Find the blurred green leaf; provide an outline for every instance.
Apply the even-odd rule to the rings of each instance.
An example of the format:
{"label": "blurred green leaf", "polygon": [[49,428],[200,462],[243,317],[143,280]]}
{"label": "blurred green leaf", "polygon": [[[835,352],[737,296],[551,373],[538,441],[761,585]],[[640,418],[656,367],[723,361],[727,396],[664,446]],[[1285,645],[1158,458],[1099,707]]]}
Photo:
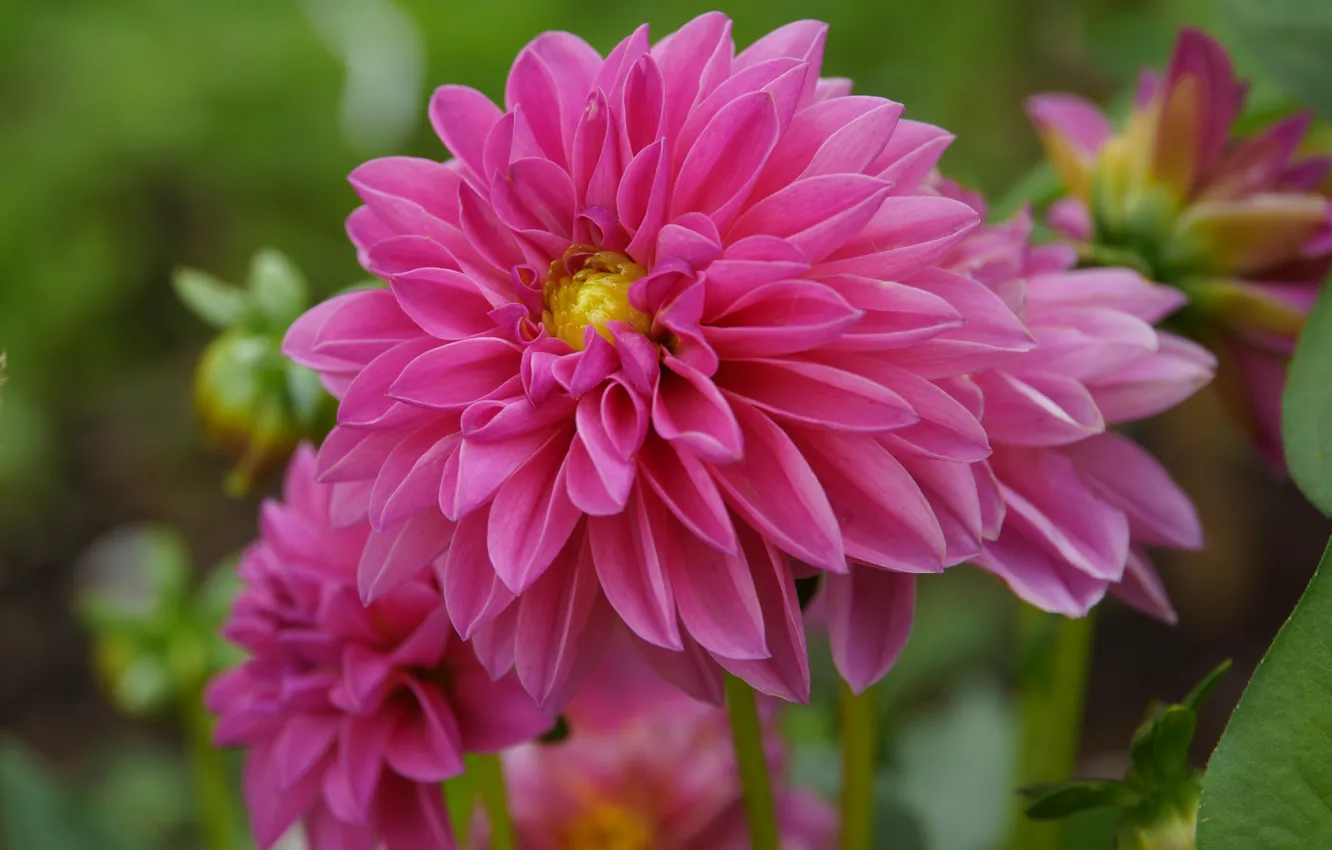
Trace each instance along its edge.
{"label": "blurred green leaf", "polygon": [[1127,782],[1116,780],[1075,780],[1066,782],[1034,787],[1020,791],[1028,800],[1026,811],[1028,817],[1036,819],[1060,819],[1085,810],[1109,806],[1123,807],[1135,805],[1142,800],[1142,793]]}
{"label": "blurred green leaf", "polygon": [[200,319],[220,330],[237,323],[245,314],[247,306],[246,294],[241,290],[204,272],[189,268],[177,268],[172,276],[172,284],[178,297],[187,308]]}
{"label": "blurred green leaf", "polygon": [[252,260],[248,285],[251,297],[258,312],[268,320],[272,329],[283,331],[303,312],[308,302],[308,288],[304,277],[298,268],[283,254],[273,249],[264,249],[257,253]]}
{"label": "blurred green leaf", "polygon": [[20,743],[11,739],[0,740],[0,834],[4,847],[14,850],[138,850],[138,846],[103,823],[78,799],[61,787]]}
{"label": "blurred green leaf", "polygon": [[[1326,515],[1332,516],[1332,393],[1329,389],[1332,385],[1332,285],[1325,285],[1302,331],[1289,373],[1282,403],[1282,428],[1286,459],[1293,479],[1307,498]],[[1327,78],[1332,85],[1332,71]]]}
{"label": "blurred green leaf", "polygon": [[1196,713],[1204,702],[1208,699],[1222,678],[1228,673],[1232,666],[1232,660],[1226,659],[1215,668],[1184,697],[1181,704],[1190,708]]}
{"label": "blurred green leaf", "polygon": [[1306,592],[1255,671],[1211,759],[1204,780],[1197,841],[1199,850],[1299,850],[1332,847],[1332,678],[1332,548],[1330,544]]}
{"label": "blurred green leaf", "polygon": [[1324,0],[1219,0],[1221,6],[1231,17],[1257,58],[1282,85],[1325,117],[1332,118],[1332,4]]}

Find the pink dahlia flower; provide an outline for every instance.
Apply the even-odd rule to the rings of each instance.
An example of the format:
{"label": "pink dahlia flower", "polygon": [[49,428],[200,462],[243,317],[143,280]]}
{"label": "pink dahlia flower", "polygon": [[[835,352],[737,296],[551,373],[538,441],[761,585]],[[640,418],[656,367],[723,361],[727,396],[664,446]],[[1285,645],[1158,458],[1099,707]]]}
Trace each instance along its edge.
{"label": "pink dahlia flower", "polygon": [[1094,264],[1133,264],[1156,281],[1180,288],[1190,301],[1172,321],[1178,328],[1210,346],[1220,358],[1222,395],[1268,461],[1281,467],[1280,404],[1286,366],[1305,318],[1332,263],[1332,201],[1326,196],[1332,157],[1294,157],[1311,119],[1307,114],[1292,115],[1247,138],[1232,138],[1232,126],[1242,111],[1247,85],[1237,80],[1225,50],[1201,31],[1183,31],[1164,79],[1148,71],[1141,78],[1136,105],[1123,129],[1116,132],[1100,110],[1078,97],[1061,94],[1034,96],[1027,108],[1070,195],[1050,209],[1051,225],[1081,245],[1085,261]]}
{"label": "pink dahlia flower", "polygon": [[[572,730],[569,738],[557,744],[526,744],[504,753],[503,760],[518,844],[525,850],[563,850],[567,848],[659,848],[663,850],[745,850],[750,846],[743,807],[741,785],[725,710],[692,700],[663,682],[631,652],[616,651],[626,645],[619,641],[564,712]],[[837,833],[837,815],[827,803],[784,782],[784,748],[777,727],[777,703],[763,705],[768,752],[783,850],[824,850],[833,846]],[[477,847],[489,846],[482,828]]]}
{"label": "pink dahlia flower", "polygon": [[495,751],[534,738],[552,725],[511,675],[493,682],[470,647],[453,634],[431,575],[413,577],[364,608],[355,589],[357,564],[370,530],[365,524],[336,531],[329,529],[329,488],[314,481],[314,450],[299,448],[286,474],[284,502],[267,501],[261,513],[261,538],[247,549],[239,569],[245,585],[223,633],[251,656],[243,664],[213,680],[206,695],[209,709],[220,716],[215,735],[219,745],[247,747],[243,791],[257,843],[267,850],[299,820],[311,850],[434,850],[455,847],[438,783],[462,772],[464,751]]}
{"label": "pink dahlia flower", "polygon": [[[1107,427],[1150,417],[1182,401],[1209,381],[1216,361],[1202,346],[1152,327],[1185,304],[1184,294],[1122,268],[1073,269],[1076,253],[1066,245],[1030,246],[1031,216],[1024,211],[1009,223],[973,230],[944,263],[974,276],[1004,298],[1022,318],[1039,344],[1033,352],[997,367],[975,373],[961,398],[979,412],[995,451],[986,464],[992,475],[985,512],[998,536],[985,542],[979,563],[1005,580],[1021,598],[1038,607],[1069,616],[1083,616],[1109,590],[1128,604],[1169,622],[1175,616],[1144,547],[1200,548],[1201,530],[1192,503],[1155,459],[1129,437],[1107,431]],[[942,192],[958,194],[945,182]],[[971,196],[983,215],[984,203]]]}
{"label": "pink dahlia flower", "polygon": [[338,522],[367,520],[374,529],[358,574],[362,596],[373,601],[433,563],[453,622],[496,672],[515,664],[522,683],[545,705],[566,697],[611,618],[625,622],[658,669],[695,695],[720,700],[722,667],[768,693],[804,700],[810,684],[794,577],[824,573],[831,591],[848,582],[848,558],[869,565],[867,597],[904,599],[891,612],[849,605],[833,633],[843,674],[862,685],[882,675],[909,623],[910,578],[979,550],[980,521],[969,514],[948,543],[937,509],[976,500],[969,466],[989,455],[988,439],[972,411],[948,393],[950,379],[1030,348],[1029,335],[999,297],[965,276],[931,267],[978,219],[972,208],[918,187],[951,138],[942,129],[901,119],[901,106],[881,98],[849,96],[845,81],[818,79],[826,27],[810,20],[787,25],[736,54],[727,17],[711,12],[653,45],[642,27],[603,57],[572,34],[542,34],[519,54],[509,77],[503,110],[474,90],[446,85],[433,96],[429,115],[452,160],[390,158],[368,162],[350,176],[363,202],[347,223],[364,265],[391,287],[342,295],[308,312],[288,333],[285,352],[317,371],[340,400],[339,423],[319,452],[320,479],[332,483]]}

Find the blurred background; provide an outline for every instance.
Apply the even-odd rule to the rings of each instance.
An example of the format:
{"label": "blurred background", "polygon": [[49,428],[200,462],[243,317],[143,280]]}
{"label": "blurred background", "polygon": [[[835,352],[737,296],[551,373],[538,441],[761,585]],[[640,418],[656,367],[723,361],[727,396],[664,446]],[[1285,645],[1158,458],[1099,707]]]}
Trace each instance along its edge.
{"label": "blurred background", "polygon": [[[244,499],[227,498],[220,485],[230,461],[204,444],[189,394],[196,359],[213,332],[181,306],[169,286],[172,269],[183,264],[241,281],[252,253],[268,245],[292,257],[318,297],[357,281],[360,273],[341,223],[356,201],[343,176],[367,157],[392,153],[444,157],[424,118],[427,92],[444,81],[474,85],[501,101],[505,74],[518,48],[543,29],[575,30],[603,52],[645,19],[661,35],[710,7],[708,3],[571,0],[8,0],[0,5],[0,347],[9,357],[0,418],[0,741],[20,742],[79,799],[143,846],[192,847],[190,802],[175,722],[120,716],[99,685],[75,603],[86,581],[134,562],[144,521],[177,528],[201,572],[250,540],[265,481]],[[959,136],[944,162],[951,175],[998,198],[1034,166],[1039,149],[1020,108],[1026,94],[1055,87],[1111,100],[1143,64],[1161,64],[1181,23],[1201,24],[1236,49],[1224,22],[1204,0],[934,0],[927,4],[871,0],[734,0],[723,3],[742,45],[789,19],[815,16],[832,24],[824,74],[854,77],[858,91],[904,102],[908,116],[941,124]],[[1233,656],[1237,666],[1205,713],[1195,750],[1199,764],[1210,751],[1246,678],[1311,576],[1329,529],[1289,484],[1273,481],[1211,397],[1203,394],[1142,434],[1197,500],[1211,544],[1204,554],[1159,558],[1181,617],[1173,629],[1109,604],[1100,617],[1082,753],[1086,775],[1122,773],[1124,748],[1149,698],[1178,698],[1221,659]],[[924,587],[917,633],[883,697],[888,724],[886,797],[901,805],[900,847],[986,848],[1010,804],[1014,606],[995,581],[961,569]],[[827,774],[828,715],[817,706],[790,719],[799,768],[817,785]],[[1240,69],[1256,77],[1254,109],[1282,110],[1283,99],[1240,53]],[[10,767],[0,768],[0,819],[17,812]]]}

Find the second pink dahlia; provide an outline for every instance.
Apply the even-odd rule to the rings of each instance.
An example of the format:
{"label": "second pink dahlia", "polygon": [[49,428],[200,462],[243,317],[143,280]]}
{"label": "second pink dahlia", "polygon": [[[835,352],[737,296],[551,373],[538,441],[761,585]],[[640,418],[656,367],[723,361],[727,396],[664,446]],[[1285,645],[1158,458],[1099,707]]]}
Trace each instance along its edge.
{"label": "second pink dahlia", "polygon": [[846,81],[819,79],[826,27],[810,20],[787,25],[736,54],[727,17],[711,12],[654,44],[641,27],[604,57],[572,34],[547,32],[518,54],[501,108],[471,89],[445,85],[432,98],[429,117],[453,159],[382,158],[359,167],[350,179],[364,203],[347,222],[363,264],[391,287],[342,295],[305,314],[286,337],[287,354],[317,371],[340,400],[339,423],[319,452],[320,477],[333,485],[337,521],[369,520],[373,530],[359,574],[361,595],[373,601],[433,565],[454,624],[497,672],[513,664],[526,688],[545,704],[567,697],[611,617],[624,621],[657,669],[694,695],[718,700],[723,667],[767,693],[803,700],[809,686],[802,617],[793,582],[798,575],[825,574],[835,586],[852,561],[866,566],[890,608],[834,604],[833,636],[843,674],[861,686],[884,674],[910,624],[911,574],[936,571],[980,551],[980,521],[942,522],[936,507],[976,500],[970,467],[990,452],[976,414],[949,394],[949,380],[1032,347],[1030,336],[999,296],[964,275],[931,268],[978,219],[970,207],[919,188],[951,137],[939,128],[902,119],[898,103],[850,94]]}

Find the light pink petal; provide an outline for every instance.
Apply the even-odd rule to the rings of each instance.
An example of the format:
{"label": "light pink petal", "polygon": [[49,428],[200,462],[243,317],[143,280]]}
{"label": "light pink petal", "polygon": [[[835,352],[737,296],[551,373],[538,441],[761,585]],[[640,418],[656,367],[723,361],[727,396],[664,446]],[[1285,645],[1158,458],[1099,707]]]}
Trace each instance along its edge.
{"label": "light pink petal", "polygon": [[1216,359],[1210,352],[1193,342],[1167,333],[1160,333],[1158,352],[1143,357],[1126,367],[1097,381],[1089,387],[1107,423],[1122,423],[1149,417],[1172,407],[1187,398],[1211,380],[1216,366]]}
{"label": "light pink petal", "polygon": [[1178,289],[1150,282],[1137,273],[1127,269],[1109,268],[1087,268],[1031,277],[1027,283],[1027,305],[1039,316],[1051,308],[1073,307],[1082,305],[1104,307],[1127,313],[1154,325],[1181,307],[1187,299]]}
{"label": "light pink petal", "polygon": [[1136,548],[1130,553],[1123,581],[1113,586],[1110,591],[1111,595],[1140,612],[1171,625],[1176,625],[1178,617],[1169,599],[1168,593],[1155,569],[1142,551]]}
{"label": "light pink petal", "polygon": [[934,172],[942,156],[954,139],[953,134],[933,125],[904,119],[898,123],[887,145],[869,168],[876,176],[893,184],[894,194],[900,196],[916,193],[925,179]]}
{"label": "light pink petal", "polygon": [[854,566],[847,575],[825,575],[824,600],[833,660],[842,677],[855,692],[860,693],[883,677],[898,658],[909,635],[914,614],[915,576],[863,566]]}
{"label": "light pink petal", "polygon": [[1043,94],[1030,97],[1026,103],[1027,114],[1042,135],[1057,134],[1075,147],[1079,153],[1087,157],[1094,156],[1114,131],[1103,113],[1096,105],[1080,97],[1067,94]]}
{"label": "light pink petal", "polygon": [[1197,513],[1188,497],[1170,477],[1168,472],[1143,448],[1121,434],[1107,433],[1064,448],[1064,452],[1074,463],[1079,474],[1093,485],[1101,496],[1127,514],[1134,539],[1148,544],[1188,549],[1201,549],[1203,540],[1201,527]]}
{"label": "light pink petal", "polygon": [[1081,382],[1057,373],[1039,373],[1017,376],[998,370],[977,374],[974,379],[985,393],[986,408],[983,423],[992,440],[1011,445],[1046,446],[1064,445],[1085,439],[1104,430],[1105,424],[1093,399]]}
{"label": "light pink petal", "polygon": [[1112,582],[1092,575],[1074,566],[1049,549],[1039,535],[1035,535],[1028,529],[1006,524],[998,539],[985,543],[983,556],[976,562],[1005,581],[1018,597],[1037,608],[1070,617],[1083,617],[1103,598]]}
{"label": "light pink petal", "polygon": [[[978,485],[978,475],[974,470],[975,464],[962,464],[905,454],[896,457],[924,494],[943,533],[945,542],[944,566],[951,566],[964,562],[978,555],[986,526],[981,494]],[[1000,509],[1003,503],[994,487],[994,496]]]}
{"label": "light pink petal", "polygon": [[822,569],[840,572],[845,570],[845,560],[838,521],[817,478],[800,452],[785,433],[765,415],[748,404],[737,401],[732,405],[744,436],[744,456],[735,462],[710,466],[710,471],[736,513],[788,553]]}

